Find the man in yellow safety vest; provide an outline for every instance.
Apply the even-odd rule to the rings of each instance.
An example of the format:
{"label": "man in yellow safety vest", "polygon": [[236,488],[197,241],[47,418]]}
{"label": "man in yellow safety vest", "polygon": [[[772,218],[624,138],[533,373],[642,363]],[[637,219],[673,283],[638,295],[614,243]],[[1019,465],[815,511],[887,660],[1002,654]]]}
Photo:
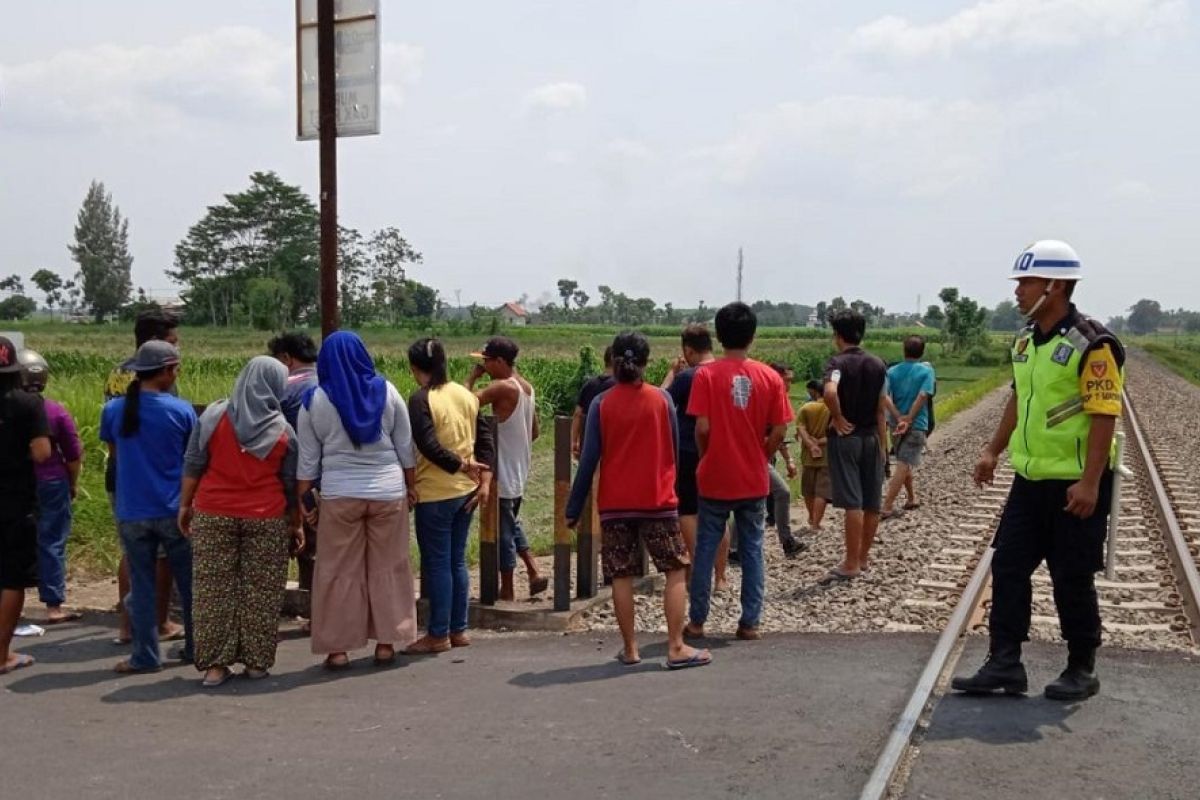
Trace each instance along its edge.
{"label": "man in yellow safety vest", "polygon": [[1024,693],[1029,685],[1021,657],[1021,644],[1028,639],[1032,609],[1032,574],[1044,559],[1049,569],[1062,635],[1068,646],[1068,668],[1044,689],[1047,698],[1068,701],[1085,699],[1099,692],[1094,655],[1101,642],[1101,625],[1094,575],[1101,568],[1112,489],[1112,456],[1115,425],[1122,408],[1124,349],[1116,337],[1099,323],[1079,313],[1070,299],[1082,274],[1078,255],[1062,241],[1042,240],[1023,250],[1012,268],[1017,306],[1029,322],[1012,345],[1013,385],[1001,421],[973,471],[977,486],[992,482],[999,455],[1007,448],[1016,476],[995,537],[992,567],[993,597],[990,615],[990,652],[984,666],[973,676],[954,678],[951,688],[970,693]]}

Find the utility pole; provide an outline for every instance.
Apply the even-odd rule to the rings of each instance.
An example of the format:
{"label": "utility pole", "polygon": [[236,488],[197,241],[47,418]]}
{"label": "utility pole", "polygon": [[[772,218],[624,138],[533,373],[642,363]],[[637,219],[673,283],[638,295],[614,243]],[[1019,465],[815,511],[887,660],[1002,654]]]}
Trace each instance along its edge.
{"label": "utility pole", "polygon": [[737,285],[736,298],[738,302],[741,302],[743,297],[743,252],[741,247],[739,247],[738,256],[737,279]]}
{"label": "utility pole", "polygon": [[320,201],[320,301],[322,338],[329,337],[340,325],[338,305],[337,278],[337,128],[335,50],[334,22],[335,16],[334,0],[317,0],[317,27]]}

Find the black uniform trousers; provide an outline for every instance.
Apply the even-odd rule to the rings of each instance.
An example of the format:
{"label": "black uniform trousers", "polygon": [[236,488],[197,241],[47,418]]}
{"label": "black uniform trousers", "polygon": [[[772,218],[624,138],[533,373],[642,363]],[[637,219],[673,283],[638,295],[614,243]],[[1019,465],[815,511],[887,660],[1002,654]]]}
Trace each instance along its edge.
{"label": "black uniform trousers", "polygon": [[1091,518],[1081,519],[1065,511],[1067,489],[1076,481],[1064,480],[1029,480],[1016,475],[993,545],[995,551],[992,564],[993,595],[989,622],[992,641],[1015,644],[1027,641],[1031,622],[1032,589],[1031,576],[1044,559],[1047,563],[1063,638],[1070,644],[1083,648],[1097,648],[1101,642],[1101,623],[1094,577],[1104,564],[1104,551],[1112,493],[1112,473],[1107,469],[1100,483],[1097,506]]}

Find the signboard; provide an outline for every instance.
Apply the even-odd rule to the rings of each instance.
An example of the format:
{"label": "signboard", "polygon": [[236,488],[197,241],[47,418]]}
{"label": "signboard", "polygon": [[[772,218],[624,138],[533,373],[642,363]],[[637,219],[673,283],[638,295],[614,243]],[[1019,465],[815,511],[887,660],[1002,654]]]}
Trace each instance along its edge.
{"label": "signboard", "polygon": [[[336,130],[339,137],[379,134],[379,116],[380,80],[379,0],[335,0],[335,54]],[[297,0],[297,136],[299,140],[313,140],[319,138],[318,69],[317,48],[317,0]]]}

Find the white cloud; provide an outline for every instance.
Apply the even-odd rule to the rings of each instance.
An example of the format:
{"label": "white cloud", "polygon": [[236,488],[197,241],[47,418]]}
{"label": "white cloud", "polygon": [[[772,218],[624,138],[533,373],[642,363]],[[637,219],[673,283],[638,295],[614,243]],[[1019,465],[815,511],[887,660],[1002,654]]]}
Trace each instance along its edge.
{"label": "white cloud", "polygon": [[523,106],[526,111],[551,112],[561,112],[581,110],[587,105],[587,90],[582,84],[571,82],[558,82],[537,87],[526,93],[523,99]]}
{"label": "white cloud", "polygon": [[634,161],[652,161],[655,157],[653,150],[643,143],[635,140],[620,138],[607,142],[605,149],[609,154],[618,158]]}
{"label": "white cloud", "polygon": [[[4,124],[9,128],[56,129],[90,126],[104,130],[182,131],[199,121],[235,122],[294,114],[295,64],[294,42],[277,40],[252,27],[223,27],[163,45],[124,46],[107,44],[59,52],[40,60],[0,65],[0,78],[5,94]],[[385,105],[399,105],[404,86],[419,79],[423,50],[407,44],[384,44],[382,58],[385,83],[380,89]]]}
{"label": "white cloud", "polygon": [[1150,199],[1153,194],[1152,188],[1144,181],[1133,179],[1128,179],[1119,182],[1109,187],[1105,194],[1108,199],[1119,201],[1142,201]]}
{"label": "white cloud", "polygon": [[832,191],[927,197],[946,194],[960,185],[989,175],[1001,159],[1005,136],[1033,115],[1037,100],[1001,107],[970,101],[935,101],[904,97],[844,95],[826,98],[813,103],[787,102],[746,119],[727,141],[688,152],[683,159],[708,177],[732,184],[824,182]]}
{"label": "white cloud", "polygon": [[1187,16],[1187,0],[984,0],[941,20],[926,24],[915,23],[904,17],[888,15],[856,29],[850,37],[849,47],[852,52],[900,58],[947,57],[961,50],[987,51],[1003,48],[1017,51],[1042,50],[1075,47],[1091,40],[1114,39],[1146,31],[1163,30],[1180,24]]}

